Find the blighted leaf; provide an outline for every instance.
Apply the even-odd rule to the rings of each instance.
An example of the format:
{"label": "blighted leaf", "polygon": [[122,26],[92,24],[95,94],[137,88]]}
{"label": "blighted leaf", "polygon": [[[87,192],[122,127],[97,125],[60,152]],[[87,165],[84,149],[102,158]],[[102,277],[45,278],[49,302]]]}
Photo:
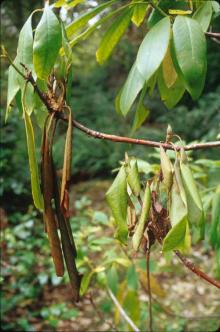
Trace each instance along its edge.
{"label": "blighted leaf", "polygon": [[34,39],[33,52],[33,58],[34,68],[38,78],[46,80],[52,69],[55,63],[60,48],[62,44],[62,35],[61,26],[56,16],[53,12],[48,4],[46,2],[43,14],[39,23],[36,28]]}
{"label": "blighted leaf", "polygon": [[65,146],[64,154],[64,158],[62,176],[61,188],[60,201],[61,208],[63,211],[64,215],[68,216],[69,210],[69,196],[68,192],[69,188],[69,184],[71,175],[71,171],[72,151],[72,131],[73,133],[72,126],[72,113],[70,108],[69,110],[68,126],[67,130]]}
{"label": "blighted leaf", "polygon": [[181,99],[182,98],[185,91],[185,88],[181,79],[179,78],[181,77],[177,77],[175,81],[170,88],[168,88],[164,80],[164,77],[162,73],[162,70],[159,70],[158,79],[158,86],[160,94],[161,99],[165,105],[168,109],[172,109]]}
{"label": "blighted leaf", "polygon": [[135,196],[139,196],[141,189],[139,174],[137,163],[137,161],[135,160],[131,160],[133,161],[130,161],[128,165],[127,165],[125,169],[126,169],[127,177],[127,181],[132,191]]}
{"label": "blighted leaf", "polygon": [[138,27],[141,25],[144,20],[145,16],[146,16],[148,4],[146,3],[147,4],[141,3],[139,4],[137,3],[134,8],[133,10],[133,14],[131,19],[134,24]]}
{"label": "blighted leaf", "polygon": [[66,27],[66,31],[67,35],[68,38],[72,37],[73,34],[87,24],[91,18],[92,19],[94,17],[106,8],[110,6],[115,2],[118,0],[111,0],[113,1],[108,1],[97,6],[93,9],[88,12],[77,18],[70,24]]}
{"label": "blighted leaf", "polygon": [[164,149],[161,144],[160,148],[160,152],[161,168],[163,176],[163,182],[165,186],[168,191],[169,192],[172,186],[173,182],[173,167],[171,162]]}
{"label": "blighted leaf", "polygon": [[193,16],[193,20],[194,18],[201,26],[203,31],[206,32],[210,24],[212,16],[212,5],[211,1],[205,1],[200,5],[196,11]]}
{"label": "blighted leaf", "polygon": [[[140,46],[137,56],[137,69],[144,78],[147,82],[156,71],[159,67],[164,58],[168,48],[170,36],[171,28],[170,20],[167,16],[161,20],[148,32]],[[157,46],[160,45],[160,47]]]}
{"label": "blighted leaf", "polygon": [[173,28],[173,57],[177,72],[180,74],[187,90],[195,101],[199,97],[203,89],[205,81],[207,64],[206,47],[206,42],[204,34],[200,25],[197,21],[188,17],[181,16],[177,16],[174,23]]}
{"label": "blighted leaf", "polygon": [[135,62],[132,67],[129,74],[124,86],[123,86],[121,94],[120,103],[120,107],[121,111],[124,116],[127,114],[135,100],[139,92],[140,92],[144,85],[145,81],[143,77],[138,70]]}
{"label": "blighted leaf", "polygon": [[166,84],[167,88],[169,88],[175,83],[177,79],[177,75],[172,59],[170,51],[170,48],[168,48],[167,52],[163,60],[162,65],[162,72],[165,84]]}
{"label": "blighted leaf", "polygon": [[109,28],[105,33],[102,39],[99,47],[96,53],[96,58],[99,63],[102,64],[109,58],[114,48],[117,44],[125,32],[130,22],[131,17],[132,13],[130,9],[128,9],[118,17],[116,18]]}
{"label": "blighted leaf", "polygon": [[126,174],[124,166],[122,166],[114,181],[109,189],[106,194],[106,198],[107,202],[111,209],[117,226],[115,237],[124,244],[128,243],[127,242],[128,231],[127,228],[127,188]]}
{"label": "blighted leaf", "polygon": [[185,10],[173,9],[169,9],[169,14],[174,15],[188,15],[192,13],[192,10]]}
{"label": "blighted leaf", "polygon": [[138,251],[143,235],[145,226],[148,221],[148,218],[151,205],[151,192],[149,184],[147,183],[144,195],[142,208],[141,215],[134,233],[132,240],[133,247],[135,251]]}

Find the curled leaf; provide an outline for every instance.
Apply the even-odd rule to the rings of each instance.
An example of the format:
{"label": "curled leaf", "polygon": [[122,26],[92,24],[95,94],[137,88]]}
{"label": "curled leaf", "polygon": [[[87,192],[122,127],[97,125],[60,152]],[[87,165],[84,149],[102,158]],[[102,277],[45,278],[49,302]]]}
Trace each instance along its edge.
{"label": "curled leaf", "polygon": [[145,191],[143,200],[143,204],[141,213],[140,218],[134,233],[132,240],[133,247],[135,251],[138,251],[139,246],[140,246],[144,231],[146,223],[147,223],[150,209],[151,205],[151,192],[149,184],[147,183]]}

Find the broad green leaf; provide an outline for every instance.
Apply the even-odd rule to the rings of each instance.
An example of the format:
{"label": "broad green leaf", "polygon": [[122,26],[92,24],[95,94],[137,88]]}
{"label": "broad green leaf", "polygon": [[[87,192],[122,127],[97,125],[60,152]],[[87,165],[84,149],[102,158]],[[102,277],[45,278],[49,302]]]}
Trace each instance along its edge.
{"label": "broad green leaf", "polygon": [[161,99],[165,105],[168,109],[171,109],[179,102],[183,95],[185,91],[185,88],[181,79],[179,78],[181,77],[177,77],[176,80],[173,85],[169,88],[167,86],[165,82],[162,70],[159,70],[158,81],[158,86],[161,98]]}
{"label": "broad green leaf", "polygon": [[194,18],[201,26],[203,31],[206,32],[210,24],[212,16],[212,6],[211,1],[207,1],[202,4],[201,5],[196,11],[193,16],[193,20]]}
{"label": "broad green leaf", "polygon": [[112,291],[115,295],[117,292],[119,283],[119,279],[117,271],[114,265],[112,265],[112,266],[109,270],[107,274],[107,278],[108,286]]}
{"label": "broad green leaf", "polygon": [[[140,303],[141,303],[138,296],[138,292],[136,290],[128,289],[127,293],[122,303],[122,305],[125,310],[128,314],[129,316],[135,324],[139,324],[140,322],[140,312],[141,314]],[[131,326],[127,325],[129,327],[125,330],[127,331],[131,331],[130,327]]]}
{"label": "broad green leaf", "polygon": [[141,25],[144,20],[144,19],[146,15],[148,4],[140,3],[141,4],[136,4],[134,8],[133,14],[131,19],[134,24],[138,27]]}
{"label": "broad green leaf", "polygon": [[109,189],[106,194],[106,198],[107,202],[111,209],[117,226],[117,228],[115,236],[118,240],[125,244],[127,243],[128,230],[127,229],[127,220],[126,222],[127,216],[127,187],[126,174],[124,166],[122,166],[110,188]]}
{"label": "broad green leaf", "polygon": [[144,122],[146,120],[150,113],[149,109],[148,109],[142,104],[136,109],[135,114],[134,121],[132,127],[132,136],[136,130],[139,129]]}
{"label": "broad green leaf", "polygon": [[213,247],[213,248],[220,247],[220,190],[215,193],[215,194],[212,201],[212,216],[210,234],[210,242]]}
{"label": "broad green leaf", "polygon": [[129,161],[127,166],[125,167],[127,175],[127,181],[132,191],[135,196],[139,196],[141,189],[141,187],[139,175],[137,161],[135,160],[131,160],[133,161]]}
{"label": "broad green leaf", "polygon": [[160,21],[148,32],[140,46],[137,56],[137,68],[141,75],[144,77],[145,81],[149,80],[159,67],[164,58],[168,48],[171,30],[170,19],[167,17]]}
{"label": "broad green leaf", "polygon": [[[97,21],[96,23],[89,27],[84,31],[71,40],[69,44],[70,44],[71,48],[79,42],[86,39],[87,38],[101,25],[108,21],[117,14],[122,11],[126,8],[130,6],[129,2],[128,4],[125,5],[120,7],[113,11],[112,11],[108,14]],[[63,55],[63,51],[62,49],[62,53]]]}
{"label": "broad green leaf", "polygon": [[219,14],[220,12],[220,4],[216,1],[211,1],[213,9],[213,11],[217,14]]}
{"label": "broad green leaf", "polygon": [[36,153],[35,141],[34,132],[30,116],[27,113],[25,109],[25,105],[23,105],[23,112],[25,125],[27,142],[28,153],[29,163],[31,178],[31,183],[33,200],[35,205],[39,210],[43,210],[44,205],[43,203],[43,199],[40,187],[40,184],[39,175],[37,162]]}
{"label": "broad green leaf", "polygon": [[197,99],[200,95],[203,89],[205,81],[207,63],[206,54],[206,42],[204,34],[201,27],[199,23],[193,19],[186,17],[181,16],[177,16],[174,23],[173,28],[173,47],[174,63],[176,66],[177,72],[181,75],[187,90],[191,95],[193,99]]}
{"label": "broad green leaf", "polygon": [[140,217],[136,228],[134,234],[132,238],[132,244],[135,251],[138,251],[143,235],[145,226],[147,223],[151,205],[151,192],[149,184],[147,183],[145,190],[143,201],[142,209]]}
{"label": "broad green leaf", "polygon": [[120,103],[120,107],[121,111],[124,116],[127,114],[135,100],[139,92],[140,92],[144,85],[145,81],[143,77],[138,70],[135,62],[132,67],[129,74],[124,86],[123,86],[121,94]]}
{"label": "broad green leaf", "polygon": [[118,0],[112,0],[101,4],[102,5],[97,6],[93,9],[86,13],[76,19],[69,25],[66,28],[67,37],[70,38],[74,35],[73,34],[88,23],[90,19],[91,19],[108,7],[110,6]]}
{"label": "broad green leaf", "polygon": [[125,32],[130,22],[131,17],[132,13],[130,9],[128,9],[118,17],[114,21],[109,28],[105,33],[102,39],[99,47],[96,53],[96,57],[98,62],[102,64],[108,59],[116,45]]}
{"label": "broad green leaf", "polygon": [[53,12],[48,4],[46,3],[43,14],[35,32],[33,50],[33,58],[34,68],[38,78],[46,80],[50,73],[55,63],[60,48],[62,43],[62,35],[61,26],[56,16]]}

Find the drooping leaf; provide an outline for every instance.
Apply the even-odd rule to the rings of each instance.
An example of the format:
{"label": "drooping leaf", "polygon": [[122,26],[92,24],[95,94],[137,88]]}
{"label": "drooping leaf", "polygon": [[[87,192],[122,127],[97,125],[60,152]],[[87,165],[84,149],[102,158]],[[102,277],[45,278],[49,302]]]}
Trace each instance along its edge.
{"label": "drooping leaf", "polygon": [[125,32],[130,22],[132,12],[130,9],[126,9],[120,16],[116,18],[109,28],[105,33],[102,39],[99,47],[96,53],[96,58],[99,63],[102,64],[109,58],[113,50]]}
{"label": "drooping leaf", "polygon": [[[187,158],[185,156],[181,158],[180,165],[181,174],[186,195],[187,206],[188,214],[188,218],[190,223],[193,224],[199,228],[201,232],[201,236],[203,239],[204,233],[204,215],[202,203],[201,198],[194,179],[190,168],[187,162]],[[184,153],[183,150],[182,148],[182,153]]]}
{"label": "drooping leaf", "polygon": [[[165,18],[159,21],[147,34],[141,44],[137,56],[137,69],[144,78],[147,82],[158,69],[166,54],[168,48],[170,36],[171,29],[170,20],[167,16]],[[157,46],[160,45],[160,47]]]}
{"label": "drooping leaf", "polygon": [[207,63],[206,54],[206,42],[204,34],[200,25],[197,21],[188,17],[177,16],[174,23],[173,28],[173,58],[176,69],[179,75],[181,75],[183,81],[188,92],[189,92],[193,99],[197,99],[200,95],[203,89],[205,81]]}
{"label": "drooping leaf", "polygon": [[176,249],[181,245],[184,243],[185,239],[187,223],[187,219],[185,216],[184,218],[180,220],[180,222],[173,226],[166,236],[163,241],[163,250],[164,252]]}
{"label": "drooping leaf", "polygon": [[41,211],[42,211],[44,207],[42,194],[41,191],[40,184],[38,167],[36,155],[35,139],[34,132],[30,116],[28,114],[26,111],[25,105],[23,103],[23,113],[25,126],[27,142],[29,164],[31,179],[31,184],[33,200],[36,207]]}
{"label": "drooping leaf", "polygon": [[54,120],[53,115],[49,115],[45,124],[42,143],[42,165],[41,169],[42,175],[42,187],[44,202],[44,212],[43,217],[44,219],[46,232],[47,232],[52,256],[57,276],[63,276],[64,272],[64,266],[63,257],[62,253],[60,240],[58,234],[57,226],[57,222],[55,218],[55,214],[54,210],[52,206],[52,200],[54,197],[54,188],[55,184],[54,181],[53,170],[52,151],[53,137],[55,130],[56,126],[56,122]]}
{"label": "drooping leaf", "polygon": [[143,236],[145,225],[147,224],[148,220],[149,213],[151,205],[151,192],[149,184],[147,183],[145,190],[143,201],[142,209],[141,213],[140,218],[139,220],[133,236],[132,239],[132,244],[135,251],[138,251]]}
{"label": "drooping leaf", "polygon": [[210,242],[213,248],[220,247],[220,190],[215,193],[215,194],[212,201],[212,216],[210,234]]}
{"label": "drooping leaf", "polygon": [[87,24],[89,21],[91,19],[97,15],[105,9],[110,6],[115,2],[118,0],[112,0],[101,4],[88,12],[80,16],[71,23],[66,28],[67,37],[70,38],[74,35],[73,34]]}
{"label": "drooping leaf", "polygon": [[147,12],[148,4],[146,3],[147,4],[141,3],[139,4],[137,3],[134,8],[132,17],[131,19],[134,24],[138,27],[141,25],[144,20],[145,17]]}
{"label": "drooping leaf", "polygon": [[163,176],[163,182],[168,192],[169,192],[172,186],[173,182],[173,167],[171,162],[163,147],[162,148],[162,144],[160,147],[160,154],[161,168]]}
{"label": "drooping leaf", "polygon": [[128,164],[125,169],[126,169],[127,177],[127,181],[131,189],[135,196],[139,196],[141,189],[141,187],[139,175],[137,161],[135,160],[131,160],[133,161],[129,161]]}
{"label": "drooping leaf", "polygon": [[203,31],[206,32],[210,24],[212,16],[212,5],[211,1],[206,1],[201,4],[196,11],[193,16],[193,20],[194,18],[201,26]]}
{"label": "drooping leaf", "polygon": [[69,184],[71,175],[71,171],[72,151],[72,132],[73,134],[72,125],[72,113],[70,108],[69,110],[68,126],[67,130],[65,146],[64,154],[64,158],[62,176],[61,188],[60,201],[61,208],[63,211],[64,215],[68,215],[69,211],[69,196],[68,192],[69,188]]}
{"label": "drooping leaf", "polygon": [[128,233],[127,226],[127,187],[126,174],[124,166],[122,166],[114,181],[109,189],[106,194],[106,198],[107,202],[111,209],[117,226],[115,237],[124,244],[128,243],[127,242],[127,237]]}
{"label": "drooping leaf", "polygon": [[131,129],[132,135],[133,135],[136,130],[139,129],[144,122],[146,120],[150,113],[149,109],[148,109],[142,104],[136,109],[135,114],[134,121],[132,127],[132,131]]}
{"label": "drooping leaf", "polygon": [[60,48],[62,44],[62,35],[61,26],[56,16],[53,12],[48,4],[46,3],[43,14],[39,23],[36,28],[34,39],[33,52],[33,58],[34,68],[38,78],[46,80],[52,69],[55,63]]}
{"label": "drooping leaf", "polygon": [[158,79],[158,86],[161,98],[161,99],[168,109],[172,109],[181,99],[185,91],[185,88],[182,81],[180,77],[177,77],[175,81],[171,87],[169,89],[167,86],[165,82],[162,70],[159,70]]}
{"label": "drooping leaf", "polygon": [[120,101],[120,107],[121,111],[124,116],[127,114],[141,89],[143,88],[145,81],[143,77],[137,68],[136,62],[135,62],[132,67],[129,74],[127,79],[122,89]]}
{"label": "drooping leaf", "polygon": [[10,66],[8,72],[8,82],[7,99],[7,104],[6,108],[5,121],[7,121],[11,108],[11,104],[20,88],[20,86],[18,80],[18,75],[16,71],[13,67],[14,66]]}

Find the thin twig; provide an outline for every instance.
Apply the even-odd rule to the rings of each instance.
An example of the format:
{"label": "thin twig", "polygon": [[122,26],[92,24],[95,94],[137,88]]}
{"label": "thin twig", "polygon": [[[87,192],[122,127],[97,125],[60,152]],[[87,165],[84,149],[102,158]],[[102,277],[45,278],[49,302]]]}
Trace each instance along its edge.
{"label": "thin twig", "polygon": [[[146,254],[146,261],[147,279],[147,284],[149,299],[148,305],[149,319],[149,323],[148,328],[149,326],[149,332],[152,332],[153,330],[153,323],[152,306],[152,295],[151,290],[150,273],[150,247],[147,247]],[[149,241],[148,242],[149,244]]]}
{"label": "thin twig", "polygon": [[98,308],[93,298],[92,294],[88,294],[88,296],[87,296],[92,306],[96,312],[99,317],[100,321],[105,323],[109,325],[109,326],[112,330],[117,332],[118,331],[116,327],[111,321],[107,321],[102,313]]}
{"label": "thin twig", "polygon": [[[86,127],[77,121],[73,119],[73,126],[80,130],[88,135],[98,139],[102,139],[109,140],[115,142],[126,143],[140,145],[144,145],[146,146],[160,148],[161,144],[166,150],[180,150],[180,146],[175,147],[168,143],[164,143],[148,140],[131,138],[127,137],[108,134],[96,131]],[[63,116],[58,110],[53,108],[48,99],[46,95],[40,90],[35,81],[32,75],[31,71],[28,71],[27,76],[24,76],[16,66],[17,65],[13,65],[15,69],[25,79],[33,86],[35,91],[43,103],[47,108],[49,112],[56,112],[56,116],[60,119],[67,122],[69,120]],[[206,149],[220,147],[220,141],[216,141],[214,142],[202,143],[187,145],[183,148],[187,151],[191,150]],[[9,58],[7,54],[8,60]],[[22,66],[25,67],[25,65]]]}
{"label": "thin twig", "polygon": [[121,304],[120,304],[115,296],[109,288],[107,288],[108,293],[115,305],[118,309],[121,315],[124,319],[135,332],[140,332],[140,330],[138,328],[127,314],[122,307]]}
{"label": "thin twig", "polygon": [[220,40],[220,33],[218,32],[205,32],[205,34],[206,36]]}
{"label": "thin twig", "polygon": [[220,282],[210,277],[205,273],[198,268],[191,262],[183,256],[178,250],[174,251],[176,255],[182,262],[185,266],[198,276],[213,285],[220,289]]}

